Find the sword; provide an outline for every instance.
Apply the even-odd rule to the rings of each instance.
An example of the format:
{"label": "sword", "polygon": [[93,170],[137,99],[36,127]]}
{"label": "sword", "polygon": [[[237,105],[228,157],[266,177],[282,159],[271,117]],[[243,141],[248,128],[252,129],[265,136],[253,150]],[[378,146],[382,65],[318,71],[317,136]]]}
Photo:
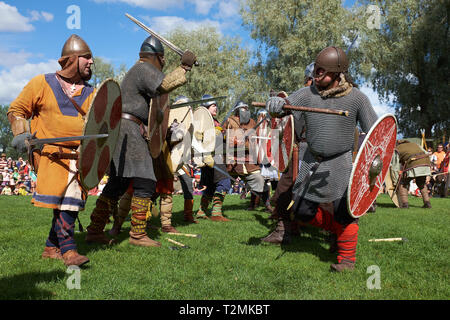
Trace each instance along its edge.
{"label": "sword", "polygon": [[108,134],[93,134],[95,135],[74,136],[68,137],[52,138],[40,139],[34,138],[34,134],[31,139],[26,140],[26,144],[30,145],[28,146],[47,144],[61,142],[73,141],[91,139],[97,139],[106,138],[110,135]]}
{"label": "sword", "polygon": [[171,109],[175,109],[181,107],[189,105],[201,104],[205,102],[217,100],[221,100],[227,98],[227,96],[221,96],[217,97],[212,97],[212,98],[196,100],[188,102],[176,104],[173,104],[169,106]]}
{"label": "sword", "polygon": [[[152,30],[146,26],[141,22],[127,13],[125,13],[125,15],[139,26],[157,39],[163,43],[180,56],[184,55],[184,51],[176,46],[172,43]],[[196,60],[195,65],[197,66],[200,64]]]}

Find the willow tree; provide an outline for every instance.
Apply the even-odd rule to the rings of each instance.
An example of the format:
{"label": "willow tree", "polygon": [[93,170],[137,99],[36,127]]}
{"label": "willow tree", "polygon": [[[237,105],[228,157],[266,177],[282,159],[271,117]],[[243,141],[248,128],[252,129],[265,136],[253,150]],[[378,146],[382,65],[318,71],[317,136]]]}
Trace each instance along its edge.
{"label": "willow tree", "polygon": [[[253,92],[261,90],[262,82],[253,72],[250,64],[251,52],[242,46],[240,38],[224,36],[218,32],[215,28],[206,26],[191,31],[187,31],[182,29],[177,29],[168,34],[167,37],[171,42],[184,49],[188,49],[195,53],[197,57],[199,65],[193,67],[193,70],[187,74],[188,82],[170,94],[173,99],[178,95],[184,95],[194,100],[201,99],[202,95],[207,94],[215,96],[227,96],[227,99],[219,103],[220,111],[221,115],[219,119],[223,117],[225,111],[232,107],[238,98],[249,103],[252,98]],[[180,57],[171,51],[166,47],[165,51],[166,65],[163,72],[168,72],[174,69],[180,62]]]}
{"label": "willow tree", "polygon": [[[259,60],[257,68],[261,75],[273,89],[279,89],[290,91],[300,88],[303,84],[304,73],[305,67],[313,61],[318,53],[324,48],[331,45],[339,46],[345,50],[355,37],[359,28],[360,21],[354,15],[352,11],[344,7],[341,0],[308,0],[304,1],[298,0],[248,0],[243,2],[241,13],[244,25],[249,29],[252,38],[259,42],[259,48],[256,54]],[[352,51],[350,56],[353,62],[358,61],[358,51]],[[358,73],[358,63],[352,63],[352,69],[354,73]]]}
{"label": "willow tree", "polygon": [[442,0],[431,0],[377,1],[360,1],[363,9],[365,5],[373,5],[377,7],[381,16],[379,28],[366,28],[364,41],[362,41],[360,49],[364,52],[364,63],[371,66],[370,80],[381,98],[387,99],[392,96],[395,108],[400,130],[405,136],[420,136],[420,130],[424,128],[426,137],[440,137],[445,134],[448,138],[450,129],[449,82],[449,24],[450,2]]}

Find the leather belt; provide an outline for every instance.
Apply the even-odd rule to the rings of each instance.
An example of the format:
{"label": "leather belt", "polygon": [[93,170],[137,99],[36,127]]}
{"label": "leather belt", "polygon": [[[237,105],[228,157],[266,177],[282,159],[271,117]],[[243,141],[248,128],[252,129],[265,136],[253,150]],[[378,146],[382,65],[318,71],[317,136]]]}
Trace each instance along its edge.
{"label": "leather belt", "polygon": [[144,124],[142,120],[141,120],[137,117],[131,114],[127,113],[122,113],[121,116],[122,119],[124,119],[132,121],[139,125],[140,129],[141,136],[146,140],[148,140],[147,130],[147,126]]}
{"label": "leather belt", "polygon": [[143,124],[143,120],[142,122],[140,119],[133,115],[128,113],[122,113],[121,116],[122,119],[130,120],[138,124],[139,125]]}

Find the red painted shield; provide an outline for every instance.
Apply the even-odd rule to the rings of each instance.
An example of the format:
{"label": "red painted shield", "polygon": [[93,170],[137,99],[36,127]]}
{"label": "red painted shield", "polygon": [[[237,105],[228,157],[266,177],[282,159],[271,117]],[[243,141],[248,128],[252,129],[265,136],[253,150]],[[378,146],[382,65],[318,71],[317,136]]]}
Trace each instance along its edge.
{"label": "red painted shield", "polygon": [[108,133],[108,137],[99,139],[82,140],[78,165],[81,183],[85,189],[90,190],[97,186],[107,171],[115,149],[119,133],[120,124],[122,109],[122,104],[120,86],[114,79],[107,79],[97,89],[87,115],[84,130],[84,135]]}
{"label": "red painted shield", "polygon": [[169,98],[168,94],[162,94],[151,99],[150,104],[148,122],[148,143],[151,156],[155,159],[160,155],[166,136],[169,123],[169,117],[170,111],[169,102]]}
{"label": "red painted shield", "polygon": [[294,119],[292,115],[289,115],[282,118],[271,118],[271,134],[270,132],[271,139],[271,152],[269,155],[271,160],[271,164],[281,172],[285,172],[290,162],[292,157],[292,153],[295,141],[294,124]]}
{"label": "red painted shield", "polygon": [[[397,124],[396,119],[392,114],[387,114],[377,120],[368,133],[357,154],[351,173],[347,198],[348,209],[351,216],[358,218],[365,214],[369,208],[376,199],[387,175],[395,149],[397,132]],[[382,164],[381,172],[371,180],[369,173],[374,163],[380,159]]]}

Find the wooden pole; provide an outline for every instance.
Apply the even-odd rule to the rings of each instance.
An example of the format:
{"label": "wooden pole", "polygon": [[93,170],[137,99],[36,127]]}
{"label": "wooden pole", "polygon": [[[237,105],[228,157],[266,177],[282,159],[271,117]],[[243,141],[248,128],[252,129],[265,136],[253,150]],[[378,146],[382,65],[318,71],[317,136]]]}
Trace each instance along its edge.
{"label": "wooden pole", "polygon": [[[300,106],[284,105],[283,108],[285,110],[290,110],[306,112],[331,114],[343,116],[349,116],[349,112],[347,111],[341,110],[325,109],[315,108]],[[252,102],[252,106],[259,107],[265,107],[265,103],[261,102]]]}

